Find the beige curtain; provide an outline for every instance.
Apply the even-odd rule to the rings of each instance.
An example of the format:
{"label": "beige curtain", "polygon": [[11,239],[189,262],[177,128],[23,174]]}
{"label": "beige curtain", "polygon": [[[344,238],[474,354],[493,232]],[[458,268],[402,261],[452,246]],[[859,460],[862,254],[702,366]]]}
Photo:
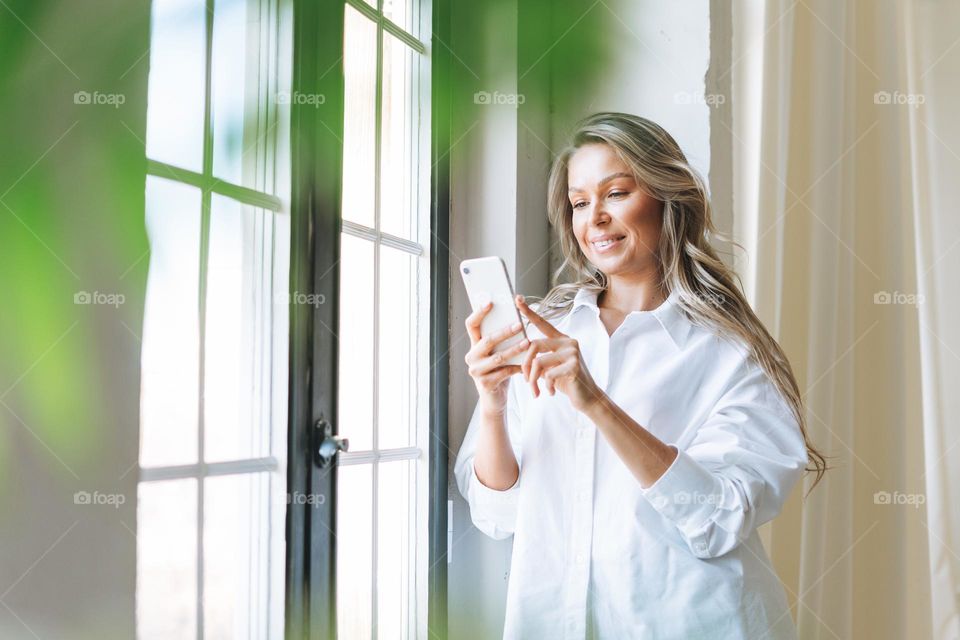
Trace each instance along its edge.
{"label": "beige curtain", "polygon": [[763,534],[792,602],[801,638],[960,638],[960,304],[956,273],[960,273],[960,109],[960,9],[955,2],[876,0],[769,0],[735,3],[733,87],[736,232],[749,254],[737,262],[753,304],[791,357],[806,401],[810,434],[835,467],[807,498],[801,499],[811,479]]}

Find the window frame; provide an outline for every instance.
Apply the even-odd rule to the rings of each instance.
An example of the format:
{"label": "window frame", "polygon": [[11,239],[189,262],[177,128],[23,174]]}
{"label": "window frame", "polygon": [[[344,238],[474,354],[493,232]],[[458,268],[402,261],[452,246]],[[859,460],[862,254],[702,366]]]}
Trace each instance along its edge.
{"label": "window frame", "polygon": [[[316,426],[324,419],[336,428],[339,348],[334,336],[339,328],[340,232],[368,233],[358,226],[340,219],[344,115],[344,20],[347,3],[363,13],[378,12],[361,0],[337,0],[323,3],[307,0],[294,0],[293,92],[325,95],[324,109],[291,104],[291,143],[292,165],[290,289],[321,295],[330,303],[316,306],[296,305],[290,309],[288,491],[326,497],[311,504],[289,504],[287,510],[286,637],[336,638],[336,480],[335,465],[321,471],[313,460],[321,437]],[[448,449],[447,417],[449,368],[449,254],[449,58],[435,42],[449,38],[449,0],[432,0],[429,25],[429,40],[420,33],[430,68],[430,140],[429,147],[430,277],[428,439],[426,443],[428,460],[428,564],[426,610],[428,635],[446,636],[447,535]],[[409,35],[380,17],[385,31],[409,44]]]}

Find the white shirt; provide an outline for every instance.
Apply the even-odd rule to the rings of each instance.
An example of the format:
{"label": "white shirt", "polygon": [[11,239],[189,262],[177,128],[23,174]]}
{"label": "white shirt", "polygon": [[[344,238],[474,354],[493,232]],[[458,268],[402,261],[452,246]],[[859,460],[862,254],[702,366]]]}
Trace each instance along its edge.
{"label": "white shirt", "polygon": [[[580,290],[570,312],[552,324],[577,341],[594,382],[640,425],[679,451],[676,460],[652,486],[644,490],[592,422],[573,408],[562,391],[551,397],[541,379],[541,397],[535,398],[521,374],[510,377],[506,428],[521,470],[516,485],[502,492],[485,486],[477,478],[473,463],[480,425],[478,404],[455,463],[455,475],[476,527],[495,540],[514,536],[504,632],[504,639],[739,638],[795,639],[796,633],[782,586],[771,565],[755,528],[775,517],[808,463],[803,435],[782,396],[740,345],[736,346],[691,323],[678,306],[676,291],[656,310],[630,313],[610,337],[599,317],[595,294]],[[530,340],[544,337],[533,325],[526,326]]]}

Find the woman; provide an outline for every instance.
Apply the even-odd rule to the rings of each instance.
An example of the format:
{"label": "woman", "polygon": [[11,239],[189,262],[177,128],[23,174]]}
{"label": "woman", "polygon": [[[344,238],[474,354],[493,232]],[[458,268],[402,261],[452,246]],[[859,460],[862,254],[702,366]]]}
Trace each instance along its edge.
{"label": "woman", "polygon": [[[576,272],[578,282],[556,286],[535,309],[516,297],[531,339],[500,355],[491,348],[520,330],[519,324],[492,336],[480,337],[480,322],[490,305],[465,321],[473,345],[465,359],[480,396],[454,469],[476,527],[497,540],[514,535],[504,638],[795,638],[796,633],[783,591],[755,529],[776,516],[804,470],[815,470],[818,482],[827,467],[823,457],[807,442],[800,392],[783,351],[758,320],[708,241],[713,230],[706,188],[672,137],[652,121],[626,114],[599,113],[582,122],[570,146],[556,159],[549,181],[549,218],[559,236],[565,264]],[[525,351],[523,365],[503,365],[504,359]]]}

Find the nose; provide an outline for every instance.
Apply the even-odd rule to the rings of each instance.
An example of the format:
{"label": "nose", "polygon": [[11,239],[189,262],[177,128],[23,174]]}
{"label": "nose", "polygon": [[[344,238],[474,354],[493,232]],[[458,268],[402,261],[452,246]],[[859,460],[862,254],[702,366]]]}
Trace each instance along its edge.
{"label": "nose", "polygon": [[590,216],[590,221],[591,225],[596,226],[605,223],[609,220],[609,216],[605,209],[604,201],[602,198],[595,201],[596,203],[591,207]]}

